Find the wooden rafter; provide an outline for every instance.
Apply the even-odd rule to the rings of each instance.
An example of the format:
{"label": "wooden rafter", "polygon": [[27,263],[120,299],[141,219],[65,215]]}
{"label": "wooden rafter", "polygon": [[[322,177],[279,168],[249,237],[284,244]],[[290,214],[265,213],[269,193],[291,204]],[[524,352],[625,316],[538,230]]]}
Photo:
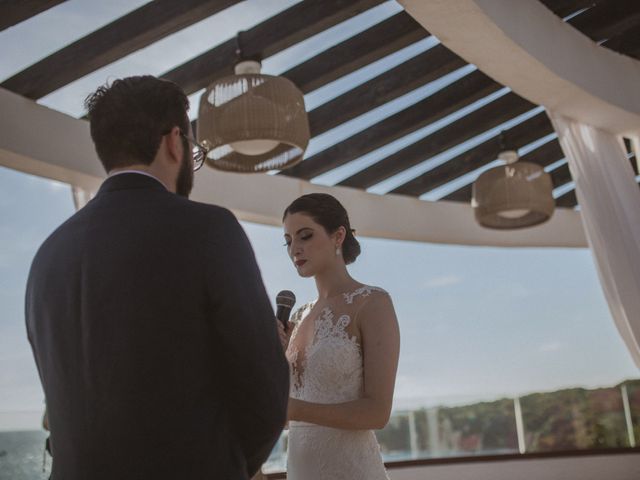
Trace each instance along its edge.
{"label": "wooden rafter", "polygon": [[420,140],[359,172],[339,184],[353,186],[353,184],[372,186],[388,178],[450,149],[535,107],[530,102],[510,92]]}
{"label": "wooden rafter", "polygon": [[[460,176],[471,172],[494,160],[498,155],[501,144],[500,134],[498,134],[479,145],[459,155],[445,163],[423,174],[394,189],[391,193],[414,196],[418,197],[432,190],[448,183]],[[505,142],[512,148],[520,148],[540,138],[553,132],[553,128],[545,112],[541,112],[533,117],[509,129],[504,132]]]}
{"label": "wooden rafter", "polygon": [[596,5],[582,13],[568,20],[568,23],[595,41],[599,42],[620,34],[636,26],[640,23],[640,8],[637,0],[610,0],[597,3]]}
{"label": "wooden rafter", "polygon": [[560,196],[560,197],[556,198],[555,202],[557,207],[567,208],[571,208],[575,207],[578,203],[576,194],[575,189],[572,189]]}
{"label": "wooden rafter", "polygon": [[359,69],[411,44],[429,36],[428,32],[410,16],[406,12],[402,11],[337,45],[292,68],[281,75],[292,81],[302,92],[307,93],[312,91]]}
{"label": "wooden rafter", "polygon": [[563,18],[580,10],[594,6],[596,4],[596,0],[541,0],[541,2],[557,15],[562,18]]}
{"label": "wooden rafter", "polygon": [[[385,0],[306,0],[242,33],[243,53],[249,57],[259,55],[266,58],[354,16],[384,1]],[[161,75],[164,78],[174,81],[184,89],[187,94],[191,94],[205,87],[214,80],[233,73],[233,66],[237,59],[237,43],[235,37],[219,45],[191,60]]]}
{"label": "wooden rafter", "polygon": [[[522,156],[519,161],[534,163],[545,167],[563,158],[564,155],[557,139],[553,139]],[[442,198],[442,200],[468,202],[471,200],[472,192],[472,183],[470,183],[449,194]]]}
{"label": "wooden rafter", "polygon": [[638,24],[622,32],[615,34],[606,41],[601,44],[603,46],[618,52],[640,60],[640,21]]}
{"label": "wooden rafter", "polygon": [[1,2],[0,31],[4,30],[25,20],[49,9],[61,3],[66,0],[5,0]]}
{"label": "wooden rafter", "polygon": [[[309,179],[342,165],[433,122],[443,118],[448,115],[499,89],[499,85],[477,70],[421,101],[377,123],[346,140],[326,149],[307,159],[298,165],[281,173],[290,176]],[[359,188],[364,188],[360,184],[354,185],[345,182],[344,186],[355,186]]]}
{"label": "wooden rafter", "polygon": [[235,4],[238,0],[185,0],[178,2],[171,0],[156,0],[145,5],[76,41],[4,81],[1,86],[31,99],[38,99],[100,68],[213,14]]}

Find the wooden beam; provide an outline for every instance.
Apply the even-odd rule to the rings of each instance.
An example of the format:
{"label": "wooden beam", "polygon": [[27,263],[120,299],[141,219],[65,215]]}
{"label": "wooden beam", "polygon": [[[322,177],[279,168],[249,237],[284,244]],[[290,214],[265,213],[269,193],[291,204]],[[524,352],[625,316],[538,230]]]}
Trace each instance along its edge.
{"label": "wooden beam", "polygon": [[0,21],[0,31],[4,30],[53,7],[61,3],[66,0],[3,0],[0,5],[1,10]]}
{"label": "wooden beam", "polygon": [[76,41],[4,81],[2,87],[31,99],[38,99],[98,69],[217,12],[237,3],[237,0],[185,0],[178,2],[171,0],[157,0],[147,4]]}
{"label": "wooden beam", "polygon": [[365,189],[392,176],[448,150],[527,111],[533,109],[534,105],[513,93],[509,93],[497,99],[418,141],[361,171],[339,184],[342,185],[366,185]]}
{"label": "wooden beam", "polygon": [[593,40],[599,42],[626,31],[631,28],[638,25],[640,18],[640,11],[637,0],[611,0],[598,3],[588,10],[568,20],[567,22]]}
{"label": "wooden beam", "polygon": [[[534,163],[544,167],[564,158],[564,154],[557,139],[553,139],[522,156],[519,161]],[[466,185],[440,199],[441,200],[464,202],[470,202],[472,195],[472,182]]]}
{"label": "wooden beam", "polygon": [[[414,196],[418,197],[432,190],[448,183],[463,175],[471,172],[496,159],[501,147],[500,133],[490,139],[423,174],[394,189],[391,193]],[[553,132],[553,128],[545,112],[541,112],[533,117],[509,129],[504,132],[505,142],[510,148],[518,149],[548,134]]]}
{"label": "wooden beam", "polygon": [[372,63],[392,53],[429,36],[428,32],[410,16],[406,12],[402,11],[343,42],[321,53],[281,74],[293,82],[303,93],[308,93],[362,67]]}
{"label": "wooden beam", "polygon": [[564,158],[565,156],[563,151],[557,138],[553,139],[522,156],[520,161],[534,163],[543,167],[550,165]]}
{"label": "wooden beam", "polygon": [[561,196],[555,199],[556,207],[563,208],[574,208],[578,203],[576,193],[574,188]]}
{"label": "wooden beam", "polygon": [[[403,11],[298,65],[280,75],[292,81],[303,93],[307,93],[400,49],[428,36],[428,32]],[[367,82],[364,91],[369,92],[373,89],[379,94],[371,101],[395,98],[416,87],[426,74],[420,70],[431,70],[434,77],[440,75],[439,70],[434,66],[440,63],[438,57],[433,55],[428,57],[420,55],[407,63],[413,64],[403,69],[395,69],[377,77],[383,84],[376,87],[371,86],[376,79]],[[373,107],[357,101],[352,107],[352,99],[358,95],[358,88],[331,101],[335,116],[326,121],[324,105],[312,111],[309,116],[312,137],[322,133],[338,123],[346,121]],[[449,52],[449,57],[457,59],[456,64],[465,65],[464,61]],[[197,120],[193,120],[192,127],[195,135]],[[420,68],[411,68],[415,62]],[[435,49],[447,51],[444,47]]]}
{"label": "wooden beam", "polygon": [[438,200],[438,201],[442,200],[462,202],[470,203],[472,196],[472,189],[473,181],[472,183],[467,184],[455,191]]}
{"label": "wooden beam", "polygon": [[566,163],[548,173],[550,174],[553,186],[554,189],[573,181],[572,177],[570,172],[568,163]]}
{"label": "wooden beam", "polygon": [[[404,12],[400,12],[395,15],[294,67],[280,75],[292,81],[304,93],[308,93],[364,66],[376,61],[393,52],[429,36],[428,32],[411,17]],[[312,137],[318,135],[342,122],[347,121],[372,108],[375,102],[389,101],[421,85],[422,79],[436,78],[446,71],[436,67],[441,64],[442,51],[446,52],[452,61],[448,68],[453,69],[465,65],[465,62],[441,46],[436,46],[430,55],[419,55],[395,68],[371,80],[365,84],[329,102],[333,110],[328,120],[325,113],[327,109],[325,104],[313,110],[309,116]],[[372,92],[378,93],[371,99],[366,99],[362,96]],[[193,121],[192,126],[195,132],[197,121]],[[361,101],[353,102],[354,97]],[[367,100],[373,103],[366,104]]]}
{"label": "wooden beam", "polygon": [[[247,56],[261,55],[264,59],[268,57],[383,2],[385,0],[306,0],[242,33],[244,53]],[[161,75],[164,78],[174,81],[184,89],[187,94],[191,94],[205,87],[214,80],[233,73],[233,66],[237,60],[236,47],[236,39],[232,38],[191,60]]]}
{"label": "wooden beam", "polygon": [[515,9],[513,0],[468,0],[444,1],[398,0],[410,14],[450,49],[504,85],[536,104],[544,106],[555,114],[565,116],[616,134],[631,135],[640,130],[640,98],[636,79],[640,76],[640,64],[599,46],[576,29],[568,27],[552,12],[538,1],[521,1]]}
{"label": "wooden beam", "polygon": [[[419,87],[427,84],[466,65],[464,61],[441,45],[428,50],[342,95],[318,107],[309,113],[310,130],[313,136],[318,135],[403,95]],[[386,127],[387,132],[395,129]]]}
{"label": "wooden beam", "polygon": [[[499,85],[479,71],[475,71],[434,94],[403,110],[380,121],[346,140],[324,150],[309,158],[292,168],[285,170],[281,174],[305,179],[309,179],[342,165],[435,121],[441,119],[450,114],[499,89]],[[362,188],[358,185],[344,183],[345,186],[354,186]]]}
{"label": "wooden beam", "polygon": [[543,4],[561,18],[563,18],[582,9],[592,7],[597,2],[594,0],[540,0]]}
{"label": "wooden beam", "polygon": [[600,45],[605,47],[640,60],[640,23],[624,31],[614,35]]}
{"label": "wooden beam", "polygon": [[[295,179],[274,175],[243,175],[204,168],[196,174],[192,198],[197,201],[220,205],[230,209],[242,220],[280,226],[283,210],[296,196],[313,192],[331,193],[348,206],[351,220],[360,235],[409,241],[421,241],[434,243],[523,247],[547,246],[584,248],[586,242],[579,214],[575,212],[565,212],[538,228],[525,231],[499,232],[480,227],[473,219],[473,212],[470,207],[452,202],[424,202],[414,198],[390,195],[377,195],[350,188],[324,187]],[[0,165],[17,170],[71,184],[94,193],[106,175],[98,159],[90,135],[88,122],[70,117],[0,88]],[[34,132],[47,132],[47,135],[34,135]]]}

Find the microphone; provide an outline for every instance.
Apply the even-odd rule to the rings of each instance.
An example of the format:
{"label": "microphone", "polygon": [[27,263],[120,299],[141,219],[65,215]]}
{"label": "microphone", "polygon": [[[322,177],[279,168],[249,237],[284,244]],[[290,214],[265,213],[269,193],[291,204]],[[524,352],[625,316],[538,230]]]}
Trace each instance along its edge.
{"label": "microphone", "polygon": [[288,290],[283,290],[278,293],[276,297],[276,303],[277,307],[276,314],[277,319],[281,321],[286,331],[288,328],[288,324],[291,311],[296,301],[296,298],[294,293]]}

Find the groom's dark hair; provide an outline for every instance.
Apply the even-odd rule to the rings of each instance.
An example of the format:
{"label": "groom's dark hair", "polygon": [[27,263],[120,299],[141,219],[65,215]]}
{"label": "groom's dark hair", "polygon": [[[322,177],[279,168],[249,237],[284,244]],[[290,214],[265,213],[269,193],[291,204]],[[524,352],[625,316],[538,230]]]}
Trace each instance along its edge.
{"label": "groom's dark hair", "polygon": [[118,79],[109,84],[101,86],[84,100],[90,123],[90,131],[98,156],[107,172],[115,168],[125,167],[136,163],[149,165],[153,162],[163,136],[176,126],[185,134],[189,131],[189,120],[187,114],[189,107],[189,101],[183,90],[175,83],[148,75]]}

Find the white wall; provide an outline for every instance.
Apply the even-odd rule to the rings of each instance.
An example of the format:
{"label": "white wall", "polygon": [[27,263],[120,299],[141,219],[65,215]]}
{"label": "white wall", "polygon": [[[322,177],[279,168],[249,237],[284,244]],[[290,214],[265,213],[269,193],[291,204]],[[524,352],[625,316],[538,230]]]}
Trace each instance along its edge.
{"label": "white wall", "polygon": [[422,467],[409,467],[390,470],[389,475],[392,480],[545,480],[640,480],[640,454],[629,454],[556,458],[548,458],[477,463],[452,464]]}

